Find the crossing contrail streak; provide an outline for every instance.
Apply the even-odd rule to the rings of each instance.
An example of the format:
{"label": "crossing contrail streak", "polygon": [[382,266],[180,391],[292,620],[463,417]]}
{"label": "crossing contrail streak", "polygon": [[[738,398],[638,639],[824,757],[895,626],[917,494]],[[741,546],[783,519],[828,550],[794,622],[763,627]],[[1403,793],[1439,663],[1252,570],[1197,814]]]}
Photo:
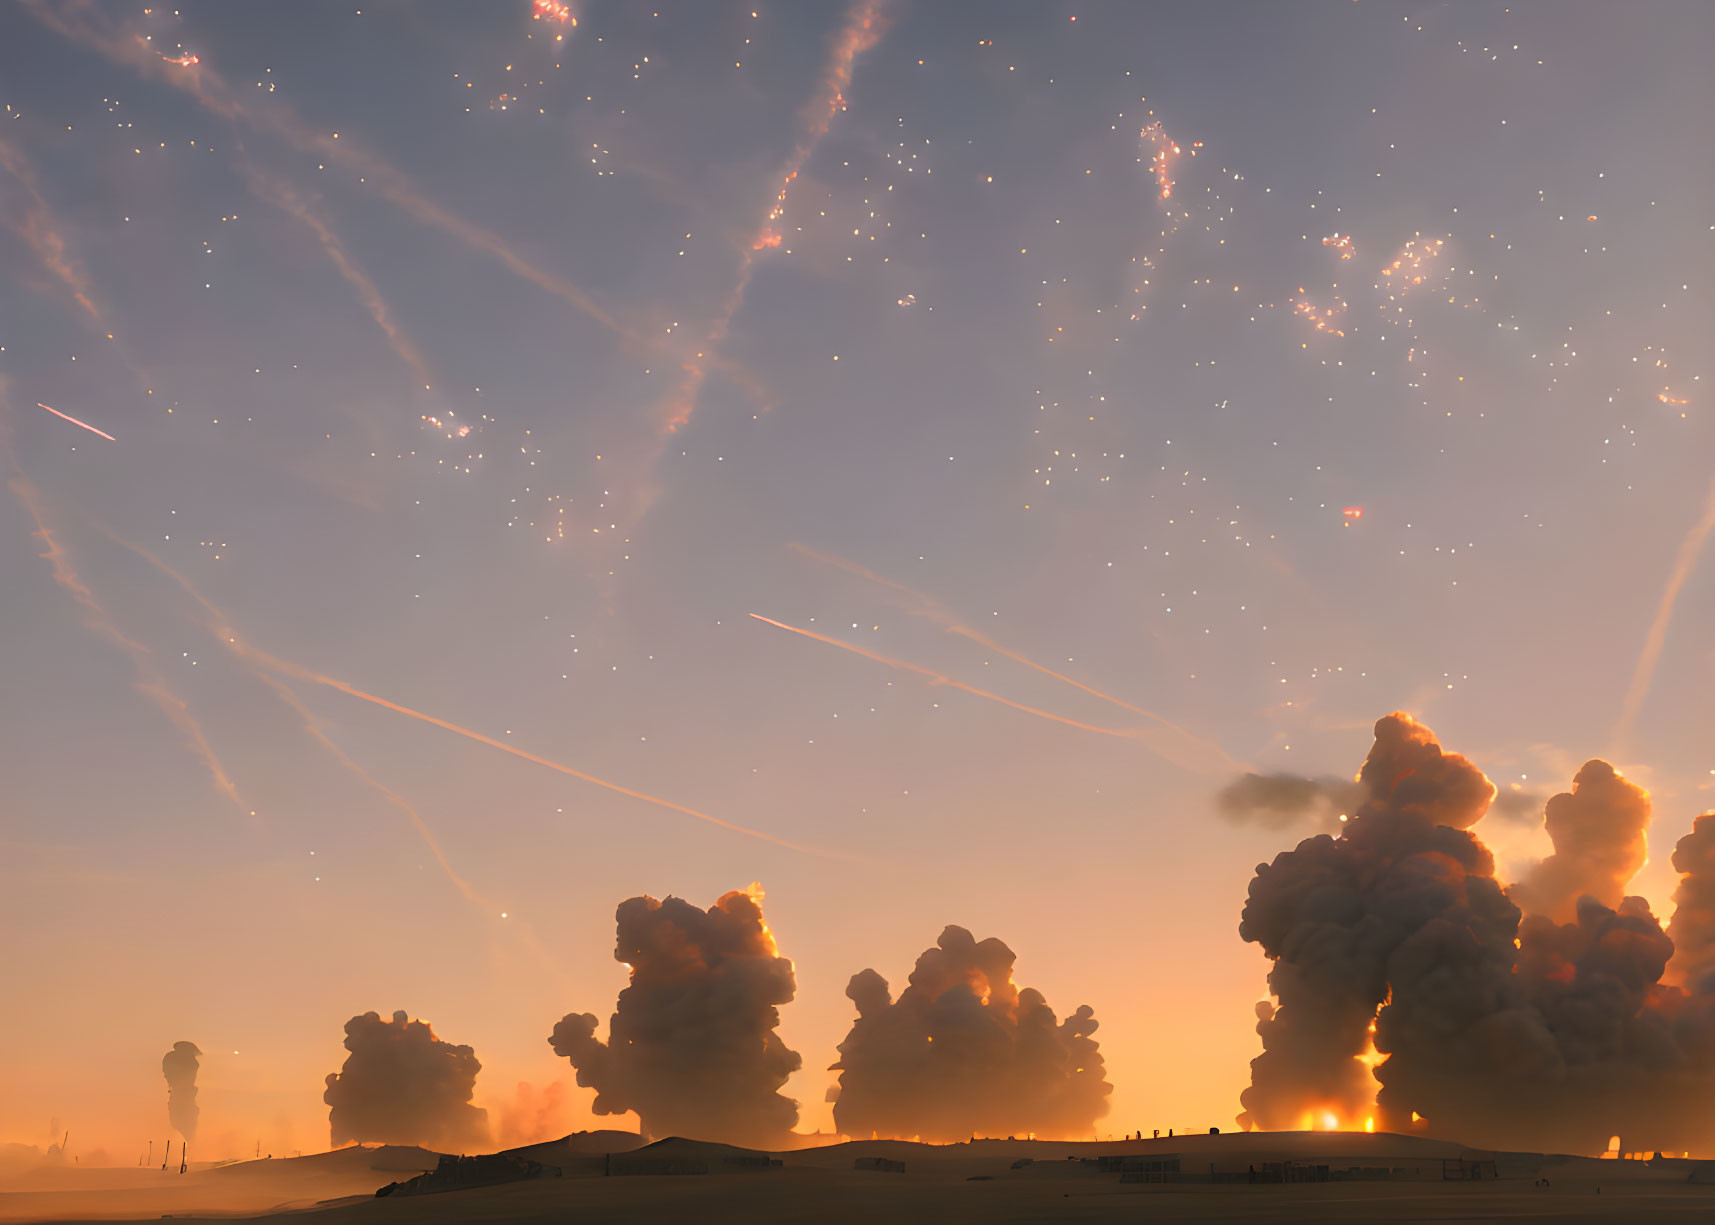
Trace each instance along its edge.
{"label": "crossing contrail streak", "polygon": [[970,685],[927,667],[881,654],[845,641],[778,621],[756,613],[750,613],[751,618],[780,629],[836,647],[890,667],[922,676],[933,684],[949,686],[1033,716],[1077,729],[1106,736],[1140,742],[1167,758],[1190,769],[1200,769],[1191,759],[1182,759],[1176,755],[1163,728],[1116,728],[1088,723],[1012,700],[1001,695]]}
{"label": "crossing contrail streak", "polygon": [[361,304],[384,335],[389,346],[411,372],[418,386],[427,390],[432,380],[423,357],[408,335],[401,329],[375,283],[348,253],[339,238],[306,197],[288,182],[261,169],[242,156],[237,161],[238,170],[254,196],[285,211],[312,231],[323,250],[340,274],[355,291]]}
{"label": "crossing contrail streak", "polygon": [[35,536],[47,547],[41,556],[49,562],[54,580],[70,593],[82,612],[84,625],[120,648],[130,660],[134,673],[134,687],[163,713],[184,738],[187,745],[208,769],[215,787],[244,814],[254,818],[255,812],[247,807],[187,704],[175,694],[147,647],[122,633],[89,587],[83,582],[45,521],[37,491],[28,479],[20,474],[8,481],[8,487],[36,524]]}
{"label": "crossing contrail streak", "polygon": [[1159,714],[1118,697],[1040,663],[996,641],[987,634],[964,623],[953,610],[937,598],[879,574],[858,563],[795,543],[790,546],[805,557],[843,570],[908,599],[907,611],[1000,655],[1125,710],[1156,722],[1166,734],[1150,745],[1161,753],[1161,744],[1177,737],[1178,745],[1171,754],[1163,753],[1177,763],[1209,774],[1231,773],[1244,768],[1218,745],[1195,734]]}
{"label": "crossing contrail streak", "polygon": [[[300,681],[317,684],[426,723],[551,770],[635,799],[685,815],[715,826],[806,854],[827,855],[824,851],[817,850],[600,777],[528,751],[469,728],[392,701],[271,654],[242,640],[218,608],[201,595],[182,575],[140,547],[126,545],[176,581],[210,616],[210,627],[231,651],[257,668]],[[323,743],[339,752],[319,731],[311,730]],[[435,851],[444,868],[452,875],[436,844]],[[434,844],[427,830],[418,822],[419,831]],[[307,714],[293,699],[292,704],[307,719]]]}

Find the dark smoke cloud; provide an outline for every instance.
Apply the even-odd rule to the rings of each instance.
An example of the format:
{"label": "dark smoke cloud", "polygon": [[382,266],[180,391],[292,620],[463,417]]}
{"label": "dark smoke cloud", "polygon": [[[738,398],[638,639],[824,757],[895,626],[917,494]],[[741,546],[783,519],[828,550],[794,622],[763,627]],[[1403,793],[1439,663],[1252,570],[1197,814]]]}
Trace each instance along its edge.
{"label": "dark smoke cloud", "polygon": [[[1400,714],[1381,720],[1361,777],[1370,795],[1339,838],[1311,838],[1257,870],[1240,930],[1275,959],[1269,980],[1280,1005],[1258,1008],[1264,1052],[1255,1062],[1243,1122],[1267,1128],[1302,1126],[1305,1115],[1331,1111],[1348,1127],[1372,1111],[1380,1129],[1413,1130],[1495,1148],[1595,1152],[1617,1133],[1627,1149],[1693,1150],[1715,1144],[1715,996],[1660,984],[1674,947],[1643,899],[1627,897],[1613,907],[1590,895],[1575,902],[1570,923],[1521,912],[1495,878],[1490,854],[1469,831],[1494,792],[1481,772],[1460,756],[1442,753],[1429,730]],[[1560,807],[1556,855],[1610,866],[1587,875],[1609,888],[1630,854],[1585,856],[1589,847],[1627,847],[1640,826],[1635,795],[1610,784],[1602,763],[1591,763]],[[1715,898],[1710,831],[1698,828],[1676,865],[1689,872],[1680,895]],[[1372,1080],[1365,1059],[1372,1016],[1376,1065]]]}
{"label": "dark smoke cloud", "polygon": [[1695,818],[1692,831],[1679,840],[1672,857],[1672,866],[1683,876],[1674,896],[1676,909],[1668,930],[1676,948],[1672,969],[1686,989],[1694,992],[1715,994],[1715,810]]}
{"label": "dark smoke cloud", "polygon": [[1298,825],[1331,824],[1338,815],[1351,813],[1363,799],[1364,792],[1356,783],[1338,778],[1312,778],[1283,773],[1266,775],[1245,773],[1234,780],[1217,795],[1217,811],[1224,817],[1237,823],[1255,824],[1271,830],[1283,830]]}
{"label": "dark smoke cloud", "polygon": [[981,1135],[1027,1135],[1085,1138],[1108,1108],[1104,1064],[1093,1034],[1098,1025],[1087,1005],[1060,1021],[1035,989],[1019,990],[1011,980],[1015,953],[997,938],[977,942],[966,928],[947,926],[935,947],[922,953],[899,1000],[892,1000],[887,982],[871,968],[854,975],[846,991],[860,1013],[831,1067],[841,1072],[837,1089],[831,1092],[837,1130],[852,1137],[916,1137],[941,1143]]}
{"label": "dark smoke cloud", "polygon": [[462,1152],[486,1147],[490,1138],[486,1112],[470,1104],[480,1066],[472,1048],[439,1040],[427,1022],[409,1020],[407,1012],[397,1010],[389,1021],[372,1011],[352,1018],[345,1026],[347,1058],[340,1072],[327,1076],[324,1100],[330,1108],[331,1141],[335,1147],[351,1141],[422,1145],[442,1152]]}
{"label": "dark smoke cloud", "polygon": [[1252,1064],[1252,1084],[1242,1095],[1241,1125],[1272,1130],[1298,1127],[1329,1112],[1347,1125],[1368,1115],[1375,1096],[1374,1080],[1364,1059],[1376,1010],[1389,993],[1388,957],[1416,927],[1446,912],[1457,923],[1480,911],[1485,923],[1516,924],[1517,914],[1493,879],[1493,858],[1464,828],[1480,818],[1496,791],[1485,775],[1462,756],[1442,752],[1431,731],[1397,712],[1376,723],[1375,742],[1357,779],[1365,795],[1339,837],[1316,835],[1257,869],[1240,925],[1242,939],[1259,943],[1274,962],[1268,982],[1278,1006],[1259,1009],[1258,1031],[1265,1050]]}
{"label": "dark smoke cloud", "polygon": [[171,1125],[187,1141],[195,1139],[200,1110],[197,1103],[197,1079],[201,1050],[191,1042],[179,1041],[162,1058],[162,1071],[168,1086],[168,1111]]}
{"label": "dark smoke cloud", "polygon": [[594,1114],[638,1113],[644,1133],[654,1137],[675,1135],[769,1149],[786,1146],[798,1115],[796,1103],[778,1092],[802,1061],[778,1037],[779,1007],[795,998],[795,979],[791,960],[780,956],[759,907],[760,889],[729,892],[706,911],[677,898],[633,897],[618,906],[616,958],[631,969],[631,984],[620,992],[605,1044],[594,1037],[598,1019],[592,1014],[568,1014],[555,1027],[549,1040],[555,1053],[568,1058],[577,1069],[577,1084],[597,1090]]}
{"label": "dark smoke cloud", "polygon": [[1529,913],[1546,915],[1561,923],[1573,920],[1578,899],[1587,894],[1610,907],[1619,904],[1627,884],[1647,858],[1645,834],[1652,811],[1648,792],[1619,775],[1606,761],[1590,760],[1577,772],[1572,791],[1555,795],[1546,804],[1545,821],[1555,852],[1535,865],[1508,891],[1513,900]]}

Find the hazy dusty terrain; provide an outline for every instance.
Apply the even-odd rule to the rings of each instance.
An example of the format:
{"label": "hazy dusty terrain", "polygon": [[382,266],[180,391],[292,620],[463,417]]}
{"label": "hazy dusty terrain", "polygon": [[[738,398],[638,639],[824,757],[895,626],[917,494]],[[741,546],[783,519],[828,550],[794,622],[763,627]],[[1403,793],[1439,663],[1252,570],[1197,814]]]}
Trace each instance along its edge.
{"label": "hazy dusty terrain", "polygon": [[[0,1196],[0,1220],[157,1220],[164,1214],[262,1214],[258,1219],[313,1225],[390,1225],[407,1222],[780,1222],[1030,1222],[1134,1220],[1277,1222],[1300,1221],[1707,1221],[1715,1218],[1715,1186],[1688,1181],[1698,1163],[1597,1161],[1579,1158],[1497,1155],[1500,1180],[1472,1182],[1442,1181],[1441,1161],[1465,1152],[1456,1145],[1410,1137],[1321,1133],[1181,1138],[1094,1144],[994,1140],[940,1147],[899,1142],[859,1142],[779,1154],[781,1167],[745,1172],[603,1176],[604,1152],[623,1152],[637,1142],[613,1132],[518,1150],[539,1162],[563,1161],[565,1175],[434,1194],[374,1198],[374,1190],[411,1172],[373,1167],[431,1165],[420,1149],[350,1150],[295,1160],[254,1162],[188,1174],[169,1188],[158,1171],[84,1171],[75,1190],[11,1190]],[[1238,1170],[1282,1159],[1402,1171],[1386,1180],[1291,1184],[1128,1183],[1077,1159],[1105,1154],[1178,1155],[1185,1171]],[[675,1139],[632,1156],[719,1167],[722,1157],[743,1151]],[[852,1163],[870,1155],[905,1161],[905,1173],[858,1171]]]}

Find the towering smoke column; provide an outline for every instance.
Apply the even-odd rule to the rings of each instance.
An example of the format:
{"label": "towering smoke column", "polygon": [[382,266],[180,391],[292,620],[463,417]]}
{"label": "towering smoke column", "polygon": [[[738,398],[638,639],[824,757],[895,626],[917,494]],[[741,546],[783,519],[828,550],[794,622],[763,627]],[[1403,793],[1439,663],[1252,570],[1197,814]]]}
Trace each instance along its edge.
{"label": "towering smoke column", "polygon": [[1715,810],[1695,818],[1692,831],[1679,840],[1672,857],[1672,866],[1683,876],[1674,896],[1676,909],[1668,929],[1675,947],[1672,970],[1688,991],[1715,994]]}
{"label": "towering smoke column", "polygon": [[1555,850],[1508,890],[1514,901],[1529,913],[1546,915],[1559,922],[1573,921],[1578,899],[1586,894],[1611,907],[1620,904],[1626,885],[1647,858],[1645,832],[1652,812],[1648,792],[1623,778],[1606,761],[1590,760],[1578,771],[1571,792],[1555,795],[1546,804],[1546,826]]}
{"label": "towering smoke column", "polygon": [[187,1141],[194,1140],[200,1111],[197,1102],[197,1079],[201,1050],[191,1042],[181,1040],[162,1058],[162,1071],[168,1086],[168,1109],[171,1125]]}
{"label": "towering smoke column", "polygon": [[771,1149],[785,1146],[798,1114],[796,1103],[777,1092],[802,1062],[778,1037],[779,1007],[795,998],[795,979],[791,960],[781,956],[760,910],[761,889],[753,884],[750,890],[726,893],[706,912],[678,898],[632,897],[618,906],[616,958],[631,969],[630,985],[620,992],[605,1044],[593,1037],[598,1019],[592,1014],[568,1014],[554,1028],[549,1044],[577,1068],[577,1084],[596,1089],[595,1114],[638,1113],[644,1133],[656,1137],[677,1135]]}
{"label": "towering smoke column", "polygon": [[446,1153],[485,1147],[490,1135],[485,1111],[470,1104],[480,1066],[472,1048],[440,1041],[427,1022],[411,1021],[405,1011],[396,1011],[389,1022],[373,1011],[352,1018],[345,1027],[348,1056],[340,1072],[327,1076],[324,1100],[330,1108],[331,1141],[336,1147],[350,1141],[417,1144]]}
{"label": "towering smoke column", "polygon": [[837,1089],[831,1093],[837,1130],[851,1136],[920,1137],[926,1141],[954,1141],[978,1135],[1038,1133],[1047,1137],[1082,1138],[1108,1109],[1103,1059],[1092,1035],[1098,1024],[1086,1005],[1059,1023],[1039,991],[1018,989],[1011,980],[1015,954],[997,938],[977,942],[966,928],[947,926],[935,947],[922,953],[899,1000],[892,1000],[887,982],[871,968],[854,975],[846,991],[860,1013],[831,1067],[842,1071]]}
{"label": "towering smoke column", "polygon": [[[1361,780],[1369,795],[1340,838],[1312,838],[1257,869],[1240,930],[1276,960],[1269,979],[1280,1006],[1260,1006],[1265,1053],[1254,1062],[1243,1121],[1261,1127],[1295,1127],[1331,1112],[1347,1127],[1363,1116],[1373,1092],[1377,1125],[1502,1148],[1595,1152],[1616,1132],[1628,1149],[1698,1149],[1715,1144],[1715,998],[1693,981],[1689,992],[1659,983],[1674,947],[1641,897],[1617,898],[1640,857],[1648,797],[1597,760],[1580,770],[1574,789],[1547,806],[1555,854],[1532,871],[1517,897],[1571,916],[1562,924],[1553,913],[1524,916],[1495,879],[1490,854],[1466,828],[1481,816],[1493,789],[1469,761],[1441,752],[1429,731],[1401,714],[1381,720]],[[1682,900],[1715,898],[1715,823],[1700,822],[1676,856]],[[1682,926],[1715,936],[1692,904]],[[1374,1015],[1374,1053],[1364,1037]]]}
{"label": "towering smoke column", "polygon": [[1494,880],[1492,857],[1465,828],[1479,820],[1496,792],[1486,776],[1462,756],[1443,753],[1430,730],[1398,712],[1377,721],[1374,743],[1357,780],[1364,798],[1339,838],[1317,835],[1256,870],[1239,929],[1244,940],[1258,942],[1274,963],[1268,982],[1278,1004],[1258,1006],[1264,1051],[1252,1064],[1252,1086],[1242,1095],[1241,1125],[1271,1130],[1322,1125],[1327,1115],[1350,1127],[1371,1115],[1377,1091],[1367,1059],[1372,1021],[1389,992],[1388,959],[1414,931],[1438,919],[1472,932],[1478,941],[1500,939],[1509,946],[1518,915]]}

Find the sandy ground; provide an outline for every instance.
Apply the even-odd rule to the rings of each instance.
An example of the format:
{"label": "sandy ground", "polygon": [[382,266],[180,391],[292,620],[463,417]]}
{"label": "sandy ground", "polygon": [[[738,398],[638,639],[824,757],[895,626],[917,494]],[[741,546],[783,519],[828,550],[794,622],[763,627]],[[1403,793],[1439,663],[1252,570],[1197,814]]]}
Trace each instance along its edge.
{"label": "sandy ground", "polygon": [[[754,1172],[602,1177],[597,1159],[564,1176],[427,1195],[374,1198],[373,1189],[406,1174],[364,1169],[366,1159],[356,1149],[295,1162],[250,1163],[200,1175],[195,1201],[177,1205],[126,1198],[163,1195],[159,1188],[71,1189],[0,1194],[0,1217],[9,1220],[159,1220],[164,1212],[214,1215],[223,1172],[228,1192],[274,1194],[293,1187],[313,1193],[225,1208],[228,1213],[263,1213],[253,1219],[308,1225],[374,1225],[500,1222],[661,1223],[742,1221],[749,1225],[812,1221],[835,1223],[1161,1221],[1216,1222],[1715,1222],[1715,1185],[1693,1184],[1685,1162],[1653,1165],[1519,1155],[1501,1158],[1502,1179],[1475,1183],[1441,1181],[1428,1173],[1460,1147],[1405,1136],[1275,1137],[1263,1148],[1254,1137],[1183,1137],[1176,1141],[1088,1145],[998,1142],[938,1147],[882,1141],[781,1153],[782,1167]],[[1177,1153],[1188,1170],[1196,1155],[1226,1167],[1296,1155],[1297,1159],[1404,1163],[1425,1173],[1395,1181],[1294,1184],[1127,1184],[1067,1155]],[[852,1161],[870,1154],[906,1160],[905,1173],[857,1171]],[[366,1180],[367,1188],[346,1191],[342,1202],[312,1207],[319,1191]],[[673,1151],[681,1156],[732,1151],[678,1140]],[[87,1204],[91,1193],[105,1197],[94,1213]],[[1033,1164],[1010,1168],[1024,1156]]]}

